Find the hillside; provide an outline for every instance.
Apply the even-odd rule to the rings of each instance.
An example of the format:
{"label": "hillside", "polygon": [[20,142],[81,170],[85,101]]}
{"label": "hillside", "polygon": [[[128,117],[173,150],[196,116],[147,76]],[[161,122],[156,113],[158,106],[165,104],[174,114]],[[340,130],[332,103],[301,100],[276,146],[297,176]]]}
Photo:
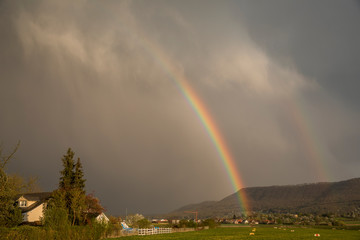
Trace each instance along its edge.
{"label": "hillside", "polygon": [[[293,185],[243,188],[240,191],[246,194],[251,211],[271,212],[282,213],[314,213],[318,214],[325,213],[347,213],[355,210],[360,211],[360,178],[355,178],[346,181]],[[239,204],[237,194],[239,193],[235,193],[219,201],[210,201],[197,204],[193,204],[182,207],[168,214],[168,217],[181,217],[185,215],[183,211],[198,210],[200,218],[230,216],[240,213]]]}

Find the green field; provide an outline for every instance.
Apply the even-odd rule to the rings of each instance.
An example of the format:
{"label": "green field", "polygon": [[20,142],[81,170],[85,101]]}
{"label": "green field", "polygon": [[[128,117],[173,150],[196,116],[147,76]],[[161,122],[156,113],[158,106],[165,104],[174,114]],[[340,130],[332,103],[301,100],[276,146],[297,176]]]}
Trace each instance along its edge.
{"label": "green field", "polygon": [[[360,240],[360,230],[347,230],[304,228],[283,228],[279,227],[275,229],[274,227],[256,227],[256,231],[252,232],[253,228],[247,227],[223,227],[218,229],[203,230],[194,232],[176,233],[147,236],[132,236],[117,238],[123,240],[129,239],[134,240],[140,239],[145,240],[157,239],[192,240],[197,240],[201,239],[214,240],[227,239],[225,240],[240,239],[271,239],[275,240],[282,239],[318,239],[337,240],[341,239],[348,240]],[[314,234],[320,234],[320,237],[315,237]],[[250,235],[250,233],[254,233],[254,235]]]}

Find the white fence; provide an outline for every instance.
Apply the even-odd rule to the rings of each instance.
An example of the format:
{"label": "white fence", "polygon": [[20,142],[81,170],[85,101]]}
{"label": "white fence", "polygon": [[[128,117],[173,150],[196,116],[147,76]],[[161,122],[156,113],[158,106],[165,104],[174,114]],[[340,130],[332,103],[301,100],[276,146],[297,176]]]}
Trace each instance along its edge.
{"label": "white fence", "polygon": [[172,233],[172,228],[146,228],[144,229],[138,229],[138,235],[152,235],[157,234]]}

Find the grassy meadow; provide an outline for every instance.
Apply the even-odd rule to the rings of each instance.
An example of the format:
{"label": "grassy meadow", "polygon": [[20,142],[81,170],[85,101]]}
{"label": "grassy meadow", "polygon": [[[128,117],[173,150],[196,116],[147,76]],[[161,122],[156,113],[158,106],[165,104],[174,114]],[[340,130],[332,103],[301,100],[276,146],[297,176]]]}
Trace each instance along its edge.
{"label": "grassy meadow", "polygon": [[[198,240],[202,239],[211,240],[221,240],[259,239],[267,239],[272,240],[287,239],[285,240],[294,239],[318,239],[337,240],[341,239],[348,240],[360,240],[360,230],[321,229],[313,228],[290,228],[276,227],[278,228],[270,227],[256,227],[255,229],[250,227],[221,227],[221,228],[191,232],[176,233],[147,236],[132,236],[117,238],[123,240],[139,240],[137,239],[146,240],[159,240],[163,239],[184,240]],[[320,237],[315,237],[314,234],[320,234]],[[254,233],[254,236],[249,234]]]}

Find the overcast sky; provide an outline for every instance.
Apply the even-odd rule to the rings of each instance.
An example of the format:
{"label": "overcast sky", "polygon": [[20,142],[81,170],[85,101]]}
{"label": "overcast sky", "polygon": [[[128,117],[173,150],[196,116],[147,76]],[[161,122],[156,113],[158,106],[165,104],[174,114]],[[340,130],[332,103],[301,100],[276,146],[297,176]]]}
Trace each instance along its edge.
{"label": "overcast sky", "polygon": [[347,0],[305,1],[157,1],[95,1],[91,0],[71,1],[8,1],[0,0],[0,140],[8,151],[21,139],[21,145],[15,159],[9,164],[8,171],[26,176],[37,176],[44,191],[51,191],[57,188],[62,157],[69,146],[82,161],[85,174],[87,191],[95,193],[111,215],[124,215],[126,210],[130,213],[152,213],[167,212],[187,204],[210,200],[219,200],[234,192],[230,179],[206,131],[194,111],[175,85],[171,75],[157,59],[157,50],[151,49],[154,44],[171,60],[171,65],[183,72],[192,87],[208,109],[222,134],[237,165],[245,187],[336,181],[359,177],[360,167],[360,45],[360,2]]}

